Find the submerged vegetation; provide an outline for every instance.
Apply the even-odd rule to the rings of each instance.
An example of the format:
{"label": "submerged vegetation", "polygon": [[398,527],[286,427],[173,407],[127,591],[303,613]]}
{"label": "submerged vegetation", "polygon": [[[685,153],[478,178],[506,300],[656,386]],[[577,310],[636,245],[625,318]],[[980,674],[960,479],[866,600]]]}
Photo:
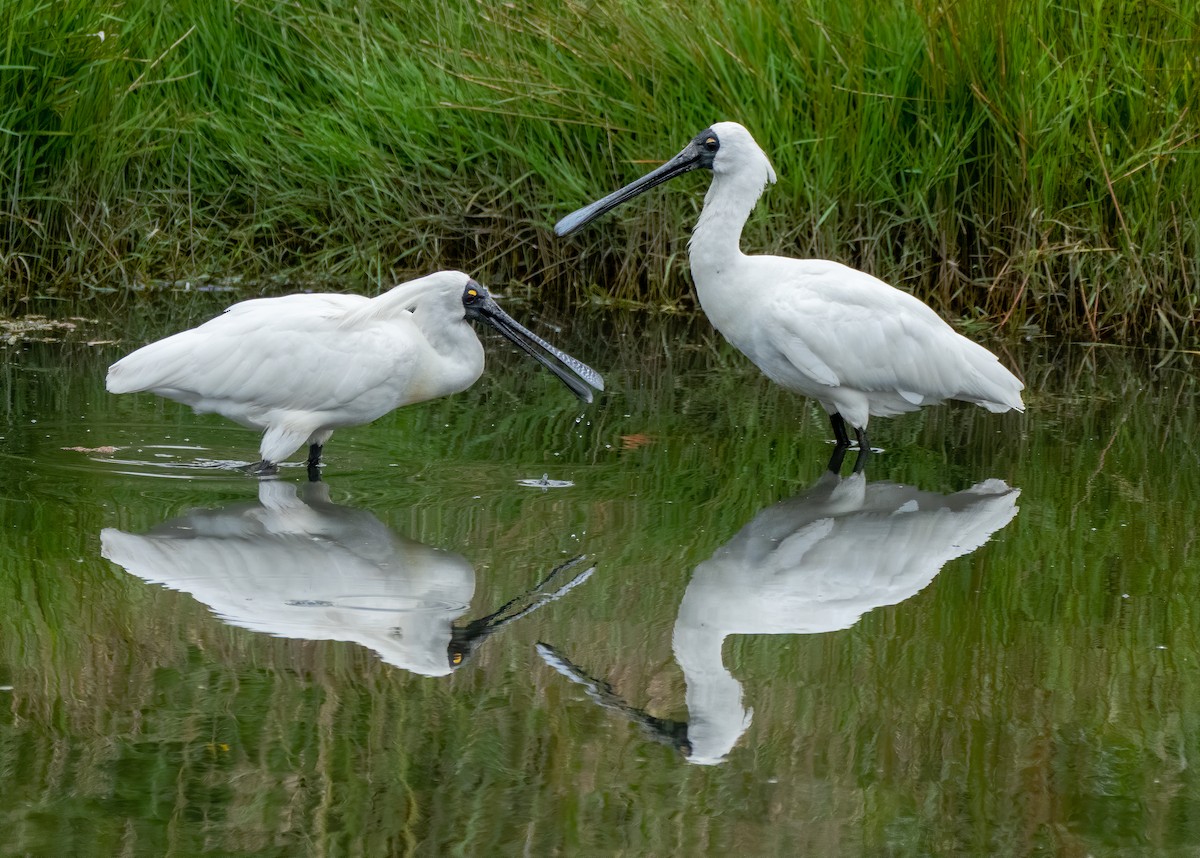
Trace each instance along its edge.
{"label": "submerged vegetation", "polygon": [[747,228],[746,249],[834,258],[871,271],[969,324],[1170,346],[1190,336],[1200,314],[1200,119],[1196,114],[1200,12],[1191,0],[1138,4],[896,0],[887,3],[767,0],[746,3],[480,2],[339,4],[321,0],[151,3],[146,0],[10,0],[0,6],[0,293],[9,310],[29,299],[208,277],[322,279],[370,291],[405,273],[458,265],[494,285],[555,283],[571,301],[588,297],[676,306],[686,294],[686,242],[704,181],[650,195],[577,238],[557,241],[549,228],[557,218],[675,153],[691,135],[720,118],[742,121],[772,156],[780,178]]}

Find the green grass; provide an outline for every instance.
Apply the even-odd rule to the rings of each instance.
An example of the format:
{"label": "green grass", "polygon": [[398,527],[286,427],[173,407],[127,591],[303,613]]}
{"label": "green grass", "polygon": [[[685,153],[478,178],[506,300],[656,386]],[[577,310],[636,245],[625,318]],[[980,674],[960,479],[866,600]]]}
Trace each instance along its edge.
{"label": "green grass", "polygon": [[780,176],[746,231],[745,249],[834,258],[872,271],[968,324],[1172,346],[1188,339],[1200,314],[1200,122],[1196,108],[1200,13],[1190,0],[1113,4],[961,2],[627,2],[490,4],[454,0],[432,7],[388,0],[351,7],[336,2],[9,0],[0,9],[0,302],[11,311],[32,300],[208,277],[238,276],[258,290],[331,281],[344,288],[376,289],[407,273],[458,265],[492,284],[548,283],[563,302],[597,298],[666,307],[687,303],[686,240],[704,182],[681,182],[641,199],[571,241],[556,240],[548,229],[557,218],[674,154],[691,135],[719,118],[743,121],[771,155]]}

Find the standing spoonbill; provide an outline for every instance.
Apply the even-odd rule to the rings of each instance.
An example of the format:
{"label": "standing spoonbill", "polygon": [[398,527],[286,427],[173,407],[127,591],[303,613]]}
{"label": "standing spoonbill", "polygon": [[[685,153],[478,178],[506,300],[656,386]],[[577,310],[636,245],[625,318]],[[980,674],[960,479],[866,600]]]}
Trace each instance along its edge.
{"label": "standing spoonbill", "polygon": [[584,402],[592,401],[592,388],[603,391],[603,380],[596,371],[546,342],[505,314],[485,288],[462,272],[442,271],[402,284],[375,298],[338,294],[302,294],[242,301],[208,322],[140,348],[108,368],[107,389],[113,393],[148,391],[192,406],[199,413],[216,412],[240,424],[263,431],[259,461],[247,469],[258,475],[276,474],[278,464],[307,442],[309,478],[317,479],[322,448],[335,429],[366,424],[400,407],[463,391],[483,374],[484,350],[469,320],[490,324],[555,375]]}
{"label": "standing spoonbill", "polygon": [[537,652],[550,667],[582,687],[593,702],[630,718],[650,737],[679,749],[695,765],[721,764],[751,725],[753,711],[745,702],[741,683],[725,664],[724,641],[732,635],[810,635],[852,628],[867,612],[906,601],[929,585],[948,562],[976,551],[1017,516],[1019,492],[998,479],[985,480],[964,491],[946,495],[891,482],[868,484],[864,472],[845,478],[828,471],[807,491],[761,510],[739,532],[695,568],[678,608],[673,633],[673,653],[685,680],[686,721],[657,717],[626,702],[606,679],[590,675],[554,647],[539,642]]}
{"label": "standing spoonbill", "polygon": [[227,624],[270,635],[295,639],[351,642],[376,652],[385,663],[425,676],[444,676],[462,667],[488,638],[586,581],[596,567],[566,577],[584,559],[581,555],[558,566],[532,588],[489,614],[464,623],[457,622],[469,611],[476,589],[476,569],[460,554],[426,545],[394,532],[369,511],[331,502],[328,484],[263,480],[258,483],[258,501],[187,512],[140,534],[105,527],[100,534],[102,556],[147,582],[189,594]]}
{"label": "standing spoonbill", "polygon": [[559,236],[568,235],[625,201],[676,176],[704,167],[714,174],[689,245],[690,266],[701,308],[718,331],[775,382],[789,390],[816,399],[829,415],[838,449],[850,446],[846,425],[854,429],[862,458],[870,453],[866,432],[869,416],[889,417],[950,399],[970,401],[994,412],[1023,411],[1022,383],[986,349],[960,335],[922,301],[868,274],[833,261],[742,254],[739,243],[744,224],[767,184],[777,179],[768,158],[743,125],[722,121],[701,132],[676,156],[643,177],[561,219],[554,228]]}

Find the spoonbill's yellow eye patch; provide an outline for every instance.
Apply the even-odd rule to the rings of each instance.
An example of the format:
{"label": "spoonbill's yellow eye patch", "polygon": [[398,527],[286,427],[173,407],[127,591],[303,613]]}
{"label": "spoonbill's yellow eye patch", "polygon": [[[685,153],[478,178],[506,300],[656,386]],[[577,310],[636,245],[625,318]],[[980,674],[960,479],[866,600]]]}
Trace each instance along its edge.
{"label": "spoonbill's yellow eye patch", "polygon": [[456,666],[461,664],[463,660],[463,654],[460,652],[454,652],[451,657],[451,663]]}
{"label": "spoonbill's yellow eye patch", "polygon": [[477,297],[478,293],[475,289],[469,289],[468,291],[467,289],[467,294],[472,297]]}

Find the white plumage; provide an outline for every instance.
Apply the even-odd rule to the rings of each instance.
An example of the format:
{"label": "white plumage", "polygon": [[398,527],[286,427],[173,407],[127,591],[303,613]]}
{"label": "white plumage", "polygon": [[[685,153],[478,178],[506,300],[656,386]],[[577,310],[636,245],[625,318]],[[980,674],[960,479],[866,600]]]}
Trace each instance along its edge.
{"label": "white plumage", "polygon": [[538,652],[554,670],[581,686],[598,705],[617,711],[641,725],[649,736],[679,748],[691,763],[710,765],[721,763],[752,724],[753,711],[745,705],[742,684],[724,664],[724,642],[729,635],[816,634],[848,629],[869,611],[903,602],[927,587],[947,562],[977,550],[1016,516],[1019,491],[994,478],[948,496],[890,482],[869,483],[861,472],[844,479],[828,471],[809,490],[760,511],[749,523],[696,567],[679,606],[673,632],[673,653],[686,681],[687,722],[658,718],[628,704],[606,680],[589,675],[554,647],[539,643]]}
{"label": "white plumage", "polygon": [[762,510],[728,542],[697,566],[680,605],[673,633],[673,650],[687,682],[688,732],[693,763],[719,763],[750,725],[752,713],[744,706],[741,685],[723,664],[723,639],[734,634],[814,634],[850,628],[867,612],[908,599],[927,587],[948,561],[975,551],[1016,516],[1019,491],[994,478],[949,496],[890,482],[869,483],[861,472],[844,479],[828,472],[807,492]]}
{"label": "white plumage", "polygon": [[370,512],[330,503],[327,483],[308,483],[299,497],[295,483],[261,480],[258,502],[192,511],[140,535],[106,527],[101,534],[102,556],[148,582],[192,595],[227,623],[261,633],[294,639],[348,641],[370,649],[391,665],[428,676],[448,675],[457,664],[452,660],[453,622],[468,611],[475,589],[475,570],[459,553],[440,550],[393,533]]}
{"label": "white plumage", "polygon": [[[335,429],[366,424],[397,408],[466,390],[482,375],[485,352],[469,320],[486,321],[558,375],[582,400],[591,401],[590,386],[603,390],[603,381],[594,370],[549,345],[507,316],[489,296],[486,289],[461,272],[443,271],[400,285],[375,298],[336,294],[306,294],[242,301],[210,321],[141,348],[110,366],[106,387],[113,393],[148,391],[189,405],[202,413],[217,413],[245,426],[263,431],[257,473],[273,473],[277,464],[308,443],[310,471],[316,467],[322,447]],[[554,356],[555,363],[537,349]]]}
{"label": "white plumage", "polygon": [[555,228],[561,236],[574,231],[624,201],[675,176],[699,168],[709,168],[714,175],[690,243],[690,267],[701,307],[718,331],[775,382],[792,391],[816,399],[829,415],[840,447],[849,444],[845,423],[856,430],[861,449],[868,450],[865,432],[870,416],[891,416],[952,399],[975,403],[995,412],[1024,409],[1020,393],[1024,385],[986,349],[960,335],[920,300],[866,273],[829,260],[747,255],[740,250],[741,229],[765,187],[777,178],[768,158],[746,129],[737,123],[721,122],[702,132],[680,153],[657,170],[561,220]]}
{"label": "white plumage", "polygon": [[304,483],[299,495],[293,483],[266,479],[258,484],[258,502],[195,510],[138,535],[107,527],[101,533],[102,556],[146,581],[192,595],[228,624],[279,637],[352,642],[375,651],[388,664],[426,676],[443,676],[463,665],[480,645],[498,630],[556,599],[587,579],[591,568],[560,584],[581,557],[559,566],[538,585],[492,613],[461,624],[454,622],[468,612],[475,590],[476,572],[463,556],[396,535],[369,511],[331,503],[327,483]]}

